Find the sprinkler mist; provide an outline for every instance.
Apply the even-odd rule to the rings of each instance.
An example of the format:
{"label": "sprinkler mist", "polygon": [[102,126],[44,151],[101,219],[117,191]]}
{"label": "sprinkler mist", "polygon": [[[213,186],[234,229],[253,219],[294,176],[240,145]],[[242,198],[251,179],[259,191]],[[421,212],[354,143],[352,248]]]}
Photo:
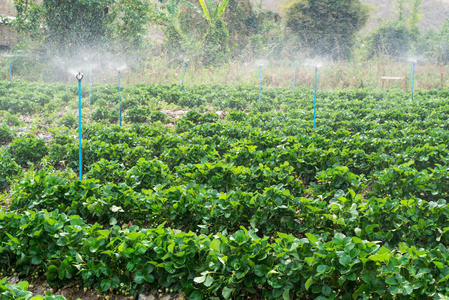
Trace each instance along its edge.
{"label": "sprinkler mist", "polygon": [[90,67],[89,70],[89,105],[91,105],[91,101],[92,87],[92,67]]}
{"label": "sprinkler mist", "polygon": [[11,69],[12,71],[11,66],[11,59],[9,56],[8,60],[9,66],[9,75],[10,85],[12,82],[12,73]]}
{"label": "sprinkler mist", "polygon": [[293,93],[295,90],[296,75],[297,66],[297,63],[295,63],[294,68],[293,84]]}
{"label": "sprinkler mist", "polygon": [[82,137],[81,118],[81,82],[84,76],[80,71],[77,75],[76,73],[76,79],[78,80],[78,84],[79,104],[79,179],[81,182],[82,178]]}
{"label": "sprinkler mist", "polygon": [[412,74],[412,80],[411,95],[411,99],[413,102],[414,94],[414,86],[415,70],[415,65],[417,61],[415,61],[417,60],[413,61]]}
{"label": "sprinkler mist", "polygon": [[121,92],[120,79],[121,73],[119,69],[117,70],[118,72],[118,92],[119,108],[119,126],[123,125],[121,123]]}
{"label": "sprinkler mist", "polygon": [[262,66],[264,65],[260,64],[259,65],[259,71],[260,69],[259,76],[259,103],[261,102],[261,98],[262,82]]}
{"label": "sprinkler mist", "polygon": [[314,108],[313,123],[313,127],[315,130],[316,124],[316,108],[317,92],[317,76],[318,66],[316,66],[315,69],[315,82],[314,99]]}
{"label": "sprinkler mist", "polygon": [[186,61],[184,61],[183,66],[182,82],[181,85],[181,91],[183,91],[183,86],[185,74],[186,68]]}

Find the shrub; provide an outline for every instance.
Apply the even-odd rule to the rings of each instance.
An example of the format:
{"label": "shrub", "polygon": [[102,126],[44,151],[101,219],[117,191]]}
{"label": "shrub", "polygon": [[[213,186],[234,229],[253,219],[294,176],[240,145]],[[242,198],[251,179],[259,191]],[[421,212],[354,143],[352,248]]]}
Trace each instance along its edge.
{"label": "shrub", "polygon": [[8,114],[7,114],[4,119],[4,123],[10,126],[20,126],[20,122],[18,117],[16,115]]}
{"label": "shrub", "polygon": [[187,120],[195,124],[199,124],[201,121],[201,114],[199,112],[192,110],[191,110],[182,118],[186,120]]}
{"label": "shrub", "polygon": [[0,150],[0,190],[2,190],[8,186],[11,182],[13,178],[21,172],[21,168],[20,167],[13,159],[10,154],[3,150]]}
{"label": "shrub", "polygon": [[138,107],[133,107],[129,109],[126,111],[126,115],[125,117],[127,122],[138,123],[143,123],[147,121],[148,117],[148,107],[144,106],[136,106]]}
{"label": "shrub", "polygon": [[151,189],[155,186],[159,184],[167,184],[171,182],[172,175],[170,175],[170,171],[167,165],[162,162],[158,160],[154,160],[148,161],[144,158],[140,158],[135,166],[128,171],[126,175],[126,183],[130,186],[137,190],[147,189]]}
{"label": "shrub", "polygon": [[150,120],[151,122],[155,122],[159,121],[162,122],[166,122],[168,119],[167,115],[163,113],[160,111],[154,111],[156,112],[152,112],[150,116]]}
{"label": "shrub", "polygon": [[48,149],[46,145],[44,140],[38,139],[32,135],[28,137],[20,138],[15,139],[8,149],[9,152],[14,158],[17,163],[23,166],[25,166],[28,162],[33,163],[37,163],[48,153]]}
{"label": "shrub", "polygon": [[211,112],[210,112],[202,115],[200,119],[202,123],[215,123],[219,118],[218,114]]}
{"label": "shrub", "polygon": [[87,179],[98,179],[102,183],[112,182],[117,184],[124,181],[125,173],[123,164],[121,164],[116,161],[109,161],[105,159],[100,159],[99,161],[89,166],[90,170],[85,175]]}
{"label": "shrub", "polygon": [[238,111],[232,111],[226,116],[226,120],[230,121],[241,122],[245,121],[248,117],[244,112]]}
{"label": "shrub", "polygon": [[372,32],[370,36],[368,37],[369,41],[369,55],[370,57],[378,55],[388,55],[392,57],[400,57],[405,54],[410,50],[411,46],[411,34],[405,22],[398,20],[389,22]]}
{"label": "shrub", "polygon": [[6,124],[2,124],[1,126],[0,124],[0,144],[5,144],[10,142],[13,140],[14,136],[13,132],[10,129]]}
{"label": "shrub", "polygon": [[72,128],[76,125],[77,121],[74,115],[70,114],[68,114],[63,116],[60,122],[60,126],[64,126],[68,128]]}

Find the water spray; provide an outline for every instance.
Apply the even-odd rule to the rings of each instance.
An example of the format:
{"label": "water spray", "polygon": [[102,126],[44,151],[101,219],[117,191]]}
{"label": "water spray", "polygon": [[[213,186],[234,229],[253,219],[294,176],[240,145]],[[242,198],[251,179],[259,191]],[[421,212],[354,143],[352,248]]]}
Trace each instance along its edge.
{"label": "water spray", "polygon": [[295,63],[294,68],[293,84],[293,93],[295,90],[296,75],[297,66],[297,63]]}
{"label": "water spray", "polygon": [[11,59],[9,56],[8,60],[9,66],[9,75],[10,85],[12,82],[12,73],[11,69],[12,71],[11,66]]}
{"label": "water spray", "polygon": [[81,182],[82,178],[82,136],[81,117],[81,82],[84,76],[80,71],[77,75],[76,73],[76,79],[78,80],[78,84],[79,104],[79,179]]}
{"label": "water spray", "polygon": [[261,98],[262,82],[262,64],[260,64],[259,67],[260,71],[259,74],[260,72],[259,79],[259,103],[261,102]]}
{"label": "water spray", "polygon": [[317,92],[317,76],[318,66],[316,66],[315,71],[315,82],[314,99],[314,108],[313,123],[313,127],[315,130],[316,118],[316,108]]}
{"label": "water spray", "polygon": [[186,68],[186,63],[184,60],[183,67],[182,81],[181,86],[181,91],[183,91],[183,86],[185,74]]}
{"label": "water spray", "polygon": [[417,60],[413,61],[412,74],[412,80],[411,95],[411,99],[413,102],[414,94],[414,86],[415,70],[415,65],[417,61],[415,61]]}
{"label": "water spray", "polygon": [[92,85],[92,67],[90,67],[89,70],[89,105],[91,105],[91,101]]}
{"label": "water spray", "polygon": [[118,70],[118,92],[119,108],[119,126],[121,126],[121,93],[120,80],[120,76],[121,74],[119,68]]}

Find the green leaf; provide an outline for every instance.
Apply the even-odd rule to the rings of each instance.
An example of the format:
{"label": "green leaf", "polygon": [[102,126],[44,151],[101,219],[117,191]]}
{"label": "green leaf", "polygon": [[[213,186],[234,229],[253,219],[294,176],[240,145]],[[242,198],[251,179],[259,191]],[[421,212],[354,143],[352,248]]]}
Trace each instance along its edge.
{"label": "green leaf", "polygon": [[350,264],[352,260],[350,256],[346,254],[342,254],[342,255],[339,260],[339,261],[342,265],[346,266]]}
{"label": "green leaf", "polygon": [[191,293],[189,299],[192,300],[201,300],[205,297],[204,296],[201,292],[197,291],[193,291],[195,292]]}
{"label": "green leaf", "polygon": [[231,295],[234,291],[236,289],[232,288],[224,287],[222,291],[222,296],[226,299],[230,299]]}
{"label": "green leaf", "polygon": [[314,283],[314,281],[313,277],[311,277],[306,281],[305,286],[306,290],[309,290],[310,286]]}
{"label": "green leaf", "polygon": [[327,285],[324,285],[322,288],[322,294],[328,297],[330,297],[332,293],[332,289]]}
{"label": "green leaf", "polygon": [[395,279],[391,277],[387,277],[385,282],[390,285],[396,285],[398,284],[396,280]]}
{"label": "green leaf", "polygon": [[208,275],[207,274],[204,284],[206,287],[210,287],[214,281],[214,278],[212,276]]}
{"label": "green leaf", "polygon": [[219,239],[214,239],[210,244],[210,248],[218,252],[220,252],[220,248],[221,242]]}
{"label": "green leaf", "polygon": [[290,289],[286,289],[286,291],[285,289],[282,295],[283,299],[284,300],[290,300],[290,294],[289,296]]}
{"label": "green leaf", "polygon": [[265,277],[267,273],[267,267],[264,265],[257,265],[254,269],[254,274],[259,277]]}
{"label": "green leaf", "polygon": [[37,256],[33,256],[31,262],[31,264],[36,265],[40,265],[42,262],[43,261],[41,257]]}
{"label": "green leaf", "polygon": [[206,279],[206,275],[202,275],[204,276],[195,277],[194,280],[196,283],[203,283]]}
{"label": "green leaf", "polygon": [[317,241],[317,239],[313,234],[309,233],[305,233],[306,236],[309,240],[311,244],[315,244]]}

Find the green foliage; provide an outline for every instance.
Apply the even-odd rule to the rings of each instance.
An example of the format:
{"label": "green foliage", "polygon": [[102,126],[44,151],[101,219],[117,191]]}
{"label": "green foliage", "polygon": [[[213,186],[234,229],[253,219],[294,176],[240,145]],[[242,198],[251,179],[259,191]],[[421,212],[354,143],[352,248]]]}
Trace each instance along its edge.
{"label": "green foliage", "polygon": [[226,120],[238,122],[242,122],[246,120],[248,117],[244,112],[238,111],[230,111],[226,116]]}
{"label": "green foliage", "polygon": [[378,28],[370,34],[369,38],[369,56],[380,55],[387,55],[393,57],[400,57],[406,54],[410,50],[411,46],[411,34],[406,24],[402,21],[392,21],[388,22],[384,25]]}
{"label": "green foliage", "polygon": [[208,21],[209,26],[204,37],[204,50],[203,63],[206,65],[214,65],[222,63],[228,58],[229,50],[229,33],[226,24],[222,18],[222,16],[227,7],[229,0],[222,0],[215,4],[213,0],[209,0],[206,4],[206,0],[198,0],[201,8],[189,2],[185,1],[187,5],[199,13],[202,17]]}
{"label": "green foliage", "polygon": [[155,111],[150,114],[150,118],[149,118],[151,122],[160,122],[164,123],[164,122],[168,121],[168,118],[166,114],[160,111]]}
{"label": "green foliage", "polygon": [[17,138],[9,145],[8,152],[13,156],[15,161],[20,165],[25,166],[29,163],[38,163],[48,152],[48,148],[46,145],[44,140],[38,139],[33,136],[27,136],[29,137]]}
{"label": "green foliage", "polygon": [[319,55],[330,56],[334,58],[348,58],[354,45],[355,35],[366,23],[369,15],[368,8],[359,0],[326,0],[322,1],[314,0],[301,0],[297,1],[290,1],[285,7],[285,14],[286,28],[290,29],[293,35],[297,37],[300,43],[300,51],[308,50],[311,56]]}
{"label": "green foliage", "polygon": [[118,109],[116,110],[109,110],[107,107],[101,106],[95,109],[91,115],[91,119],[95,121],[103,121],[116,122],[118,119]]}
{"label": "green foliage", "polygon": [[429,31],[420,41],[419,50],[423,52],[427,53],[427,55],[433,58],[439,62],[448,62],[449,60],[449,18],[447,18],[444,23],[440,30],[441,31]]}
{"label": "green foliage", "polygon": [[120,164],[115,161],[108,161],[102,158],[98,162],[94,163],[89,167],[89,171],[86,173],[85,178],[90,179],[97,179],[101,183],[117,183],[124,182],[125,177],[125,173],[124,166]]}
{"label": "green foliage", "polygon": [[67,114],[63,116],[59,124],[68,128],[72,128],[76,126],[77,125],[77,121],[74,115],[70,114]]}
{"label": "green foliage", "polygon": [[11,130],[8,125],[4,124],[3,124],[1,125],[0,126],[0,145],[7,144],[5,143],[10,143],[14,138],[14,134]]}
{"label": "green foliage", "polygon": [[[125,89],[135,104],[144,105],[153,99],[166,99],[177,103],[184,98],[202,99],[206,107],[222,106],[229,112],[223,120],[196,107],[177,121],[176,128],[160,122],[120,126],[87,122],[83,127],[84,180],[79,181],[70,169],[78,170],[78,149],[73,136],[66,135],[67,129],[52,129],[56,136],[49,143],[50,152],[41,169],[22,173],[12,158],[8,146],[0,155],[6,163],[0,170],[14,170],[6,184],[17,182],[3,195],[9,202],[0,209],[0,273],[21,276],[36,272],[44,273],[51,285],[60,286],[73,282],[102,291],[122,289],[136,296],[144,289],[166,289],[183,293],[192,299],[235,299],[256,297],[262,299],[365,299],[438,299],[447,294],[449,231],[447,226],[449,187],[449,156],[448,89],[417,91],[412,102],[409,93],[398,90],[368,90],[323,92],[318,95],[320,106],[316,128],[312,129],[313,91],[300,89],[293,94],[290,88],[265,88],[263,104],[256,106],[257,88],[236,86],[189,86],[180,94],[178,86],[158,85],[139,85]],[[116,100],[113,89],[104,86],[100,98],[107,104]],[[230,107],[255,108],[248,114],[241,111],[230,111]],[[23,92],[35,89],[34,84],[22,84]],[[22,101],[34,102],[31,97]]]}
{"label": "green foliage", "polygon": [[20,174],[22,170],[19,165],[15,162],[13,158],[8,152],[4,150],[0,150],[0,190],[4,189],[11,184],[12,180],[16,178],[16,176]]}
{"label": "green foliage", "polygon": [[[11,284],[7,282],[7,277],[0,279],[0,293],[2,296],[2,300],[32,300],[67,300],[64,296],[60,295],[56,296],[51,293],[48,293],[44,296],[40,295],[34,296],[32,292],[28,291],[30,284],[26,281],[21,281],[16,284]],[[76,300],[80,300],[79,298]]]}
{"label": "green foliage", "polygon": [[148,107],[144,106],[135,106],[137,107],[132,107],[126,110],[126,113],[125,118],[127,122],[138,123],[143,123],[147,121],[148,119],[149,110]]}
{"label": "green foliage", "polygon": [[16,115],[11,114],[8,112],[4,112],[3,115],[4,124],[11,126],[20,126],[20,122],[18,116]]}

